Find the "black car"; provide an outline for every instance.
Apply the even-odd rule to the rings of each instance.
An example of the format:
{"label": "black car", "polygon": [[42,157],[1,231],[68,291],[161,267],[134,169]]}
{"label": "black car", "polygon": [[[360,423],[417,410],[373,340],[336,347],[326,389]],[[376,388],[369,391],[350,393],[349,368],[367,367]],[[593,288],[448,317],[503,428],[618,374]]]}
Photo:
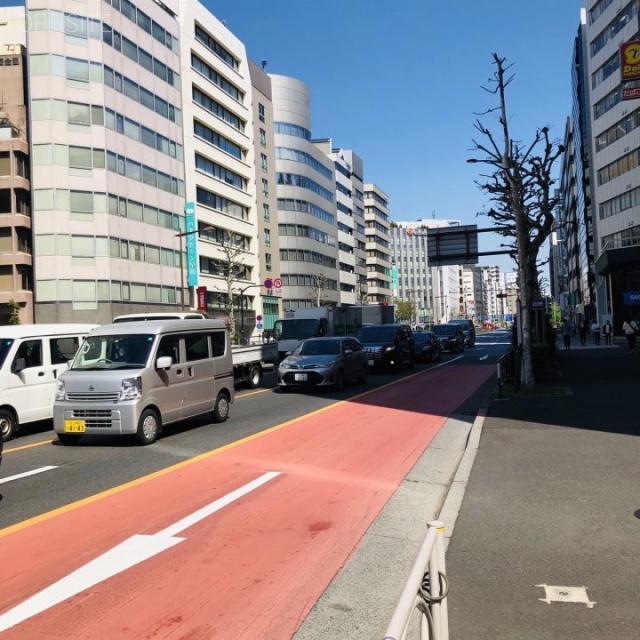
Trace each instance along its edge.
{"label": "black car", "polygon": [[459,324],[462,326],[465,343],[465,346],[474,347],[476,342],[475,326],[471,319],[453,319],[449,321],[449,324]]}
{"label": "black car", "polygon": [[439,324],[431,326],[431,330],[438,338],[442,347],[442,351],[446,352],[461,353],[464,349],[464,335],[462,326],[459,324]]}
{"label": "black car", "polygon": [[424,362],[431,362],[440,361],[442,358],[442,348],[438,337],[431,331],[419,331],[414,333],[416,360]]}
{"label": "black car", "polygon": [[400,371],[405,367],[412,368],[415,362],[415,343],[410,324],[374,324],[361,327],[356,336],[362,345],[367,354],[370,369],[389,369]]}

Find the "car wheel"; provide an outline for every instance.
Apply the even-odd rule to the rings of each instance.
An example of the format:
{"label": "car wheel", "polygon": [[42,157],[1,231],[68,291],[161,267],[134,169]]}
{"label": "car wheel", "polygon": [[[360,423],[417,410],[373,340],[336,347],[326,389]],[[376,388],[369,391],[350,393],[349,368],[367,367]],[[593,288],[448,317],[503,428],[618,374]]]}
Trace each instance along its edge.
{"label": "car wheel", "polygon": [[261,378],[261,368],[257,365],[253,365],[249,373],[248,380],[248,384],[251,389],[255,389],[259,386]]}
{"label": "car wheel", "polygon": [[360,375],[358,379],[358,380],[361,384],[365,384],[367,380],[368,372],[368,365],[364,364]]}
{"label": "car wheel", "polygon": [[336,390],[340,391],[344,389],[345,385],[345,378],[343,370],[340,369],[336,374],[335,382],[335,386]]}
{"label": "car wheel", "polygon": [[73,446],[78,445],[82,436],[80,435],[65,433],[58,433],[57,435],[58,439],[63,445],[68,446]]}
{"label": "car wheel", "polygon": [[215,403],[212,414],[215,422],[220,423],[225,422],[229,416],[229,407],[230,409],[229,399],[224,392],[220,392],[217,397]]}
{"label": "car wheel", "polygon": [[12,437],[15,432],[16,428],[16,421],[14,416],[12,412],[8,410],[0,410],[0,428],[3,441],[7,441]]}
{"label": "car wheel", "polygon": [[147,445],[154,443],[156,441],[159,434],[160,426],[160,421],[157,412],[152,409],[145,409],[141,415],[137,426],[136,436],[140,444]]}

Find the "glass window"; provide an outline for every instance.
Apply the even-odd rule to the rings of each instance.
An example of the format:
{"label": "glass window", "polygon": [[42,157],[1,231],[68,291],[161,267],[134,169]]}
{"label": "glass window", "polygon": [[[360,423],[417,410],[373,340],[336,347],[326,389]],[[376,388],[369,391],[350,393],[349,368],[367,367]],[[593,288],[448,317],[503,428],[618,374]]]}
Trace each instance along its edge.
{"label": "glass window", "polygon": [[75,212],[93,212],[93,192],[74,191],[70,191],[70,211]]}
{"label": "glass window", "polygon": [[187,361],[195,361],[205,359],[209,357],[208,334],[204,333],[186,333],[184,337],[186,356]]}
{"label": "glass window", "polygon": [[69,149],[69,167],[88,168],[92,168],[92,152],[91,148],[70,146]]}
{"label": "glass window", "polygon": [[38,339],[34,340],[26,340],[21,343],[17,351],[11,368],[12,372],[16,372],[16,366],[19,359],[24,361],[23,363],[25,368],[39,367],[43,365],[43,357],[42,340]]}
{"label": "glass window", "polygon": [[67,106],[68,112],[68,122],[87,125],[91,125],[91,116],[90,105],[79,103],[69,102]]}
{"label": "glass window", "polygon": [[77,337],[64,337],[56,338],[54,337],[50,339],[50,350],[51,364],[65,364],[73,358],[79,346],[79,341]]}

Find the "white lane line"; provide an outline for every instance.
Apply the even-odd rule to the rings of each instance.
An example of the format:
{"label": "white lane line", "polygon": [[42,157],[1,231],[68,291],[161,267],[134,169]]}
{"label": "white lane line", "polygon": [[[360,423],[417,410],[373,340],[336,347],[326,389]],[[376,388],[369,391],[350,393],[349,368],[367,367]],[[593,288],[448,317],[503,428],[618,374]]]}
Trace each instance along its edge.
{"label": "white lane line", "polygon": [[278,476],[283,472],[268,472],[263,475],[193,513],[154,535],[135,535],[53,584],[46,588],[0,616],[0,633],[121,572],[126,570],[183,541],[184,538],[172,537]]}
{"label": "white lane line", "polygon": [[31,476],[51,470],[58,468],[57,466],[47,466],[39,468],[29,471],[4,478],[0,479],[0,484],[6,483],[12,481]]}

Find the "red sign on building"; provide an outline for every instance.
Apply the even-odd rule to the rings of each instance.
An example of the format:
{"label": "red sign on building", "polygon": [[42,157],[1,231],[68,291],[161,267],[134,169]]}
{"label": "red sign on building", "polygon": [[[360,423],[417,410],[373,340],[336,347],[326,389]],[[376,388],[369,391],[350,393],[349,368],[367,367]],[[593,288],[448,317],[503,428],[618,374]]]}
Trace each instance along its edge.
{"label": "red sign on building", "polygon": [[197,296],[197,309],[200,311],[206,311],[207,306],[206,302],[206,298],[207,290],[206,286],[200,286],[196,288]]}

